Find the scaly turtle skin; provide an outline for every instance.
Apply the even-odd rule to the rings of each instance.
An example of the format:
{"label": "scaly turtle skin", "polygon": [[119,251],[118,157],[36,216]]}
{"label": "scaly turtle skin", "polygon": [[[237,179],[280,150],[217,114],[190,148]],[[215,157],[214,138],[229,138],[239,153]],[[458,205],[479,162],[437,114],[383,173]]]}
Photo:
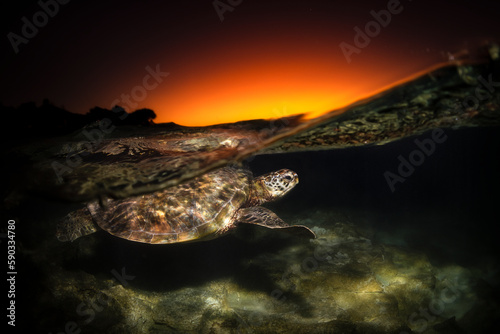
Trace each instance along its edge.
{"label": "scaly turtle skin", "polygon": [[224,167],[202,175],[188,182],[156,192],[119,200],[107,199],[102,203],[95,201],[89,203],[87,207],[68,214],[58,226],[57,236],[60,241],[72,241],[81,236],[92,233],[98,229],[94,223],[114,236],[142,243],[161,244],[212,239],[222,235],[229,231],[239,223],[250,223],[272,228],[277,228],[314,238],[314,233],[305,226],[289,226],[273,212],[258,205],[280,198],[291,190],[298,182],[298,175],[291,170],[283,169],[253,179],[250,170]]}

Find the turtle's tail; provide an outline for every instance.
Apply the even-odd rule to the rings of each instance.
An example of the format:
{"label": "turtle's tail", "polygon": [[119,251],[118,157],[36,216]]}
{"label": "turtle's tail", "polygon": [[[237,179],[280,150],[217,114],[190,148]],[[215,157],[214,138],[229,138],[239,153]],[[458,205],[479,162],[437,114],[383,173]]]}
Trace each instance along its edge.
{"label": "turtle's tail", "polygon": [[63,218],[59,223],[57,227],[56,237],[60,241],[64,242],[69,241],[73,241],[78,238],[95,232],[97,231],[97,227],[93,222],[92,217],[90,213],[86,207],[70,213]]}

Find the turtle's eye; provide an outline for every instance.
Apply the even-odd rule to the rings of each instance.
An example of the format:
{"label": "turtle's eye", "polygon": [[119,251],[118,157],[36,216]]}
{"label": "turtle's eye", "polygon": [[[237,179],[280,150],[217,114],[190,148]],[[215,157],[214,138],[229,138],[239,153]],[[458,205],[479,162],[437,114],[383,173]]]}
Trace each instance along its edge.
{"label": "turtle's eye", "polygon": [[290,175],[286,175],[285,177],[284,175],[284,179],[288,181],[292,181],[292,177]]}

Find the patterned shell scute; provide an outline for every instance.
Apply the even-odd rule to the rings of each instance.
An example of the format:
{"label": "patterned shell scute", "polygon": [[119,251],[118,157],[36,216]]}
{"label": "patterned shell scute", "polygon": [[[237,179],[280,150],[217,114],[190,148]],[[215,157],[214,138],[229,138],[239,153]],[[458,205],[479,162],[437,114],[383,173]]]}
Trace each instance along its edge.
{"label": "patterned shell scute", "polygon": [[135,241],[155,244],[180,242],[215,236],[219,231],[223,231],[231,226],[235,212],[246,202],[249,194],[249,183],[252,176],[247,170],[225,167],[210,172],[192,180],[162,191],[121,200],[107,200],[102,206],[96,203],[89,205],[89,209],[101,228],[116,236]]}

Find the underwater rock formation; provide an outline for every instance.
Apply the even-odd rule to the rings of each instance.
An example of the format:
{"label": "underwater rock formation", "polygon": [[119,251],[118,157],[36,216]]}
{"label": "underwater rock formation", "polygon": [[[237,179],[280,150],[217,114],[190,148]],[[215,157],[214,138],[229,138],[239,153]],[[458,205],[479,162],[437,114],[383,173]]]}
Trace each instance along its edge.
{"label": "underwater rock formation", "polygon": [[33,262],[50,262],[41,274],[47,287],[43,297],[34,303],[35,317],[44,330],[57,331],[66,326],[86,332],[99,333],[322,333],[330,332],[383,333],[443,333],[450,328],[476,328],[478,324],[473,315],[479,301],[485,302],[477,287],[479,280],[471,271],[457,265],[434,266],[424,254],[402,248],[373,242],[368,231],[358,231],[354,225],[331,213],[317,211],[308,217],[296,218],[298,222],[309,224],[318,235],[317,239],[305,242],[287,235],[276,235],[264,229],[249,227],[244,240],[237,235],[197,244],[161,247],[147,247],[108,236],[104,233],[82,238],[71,244],[56,244],[33,256]]}

